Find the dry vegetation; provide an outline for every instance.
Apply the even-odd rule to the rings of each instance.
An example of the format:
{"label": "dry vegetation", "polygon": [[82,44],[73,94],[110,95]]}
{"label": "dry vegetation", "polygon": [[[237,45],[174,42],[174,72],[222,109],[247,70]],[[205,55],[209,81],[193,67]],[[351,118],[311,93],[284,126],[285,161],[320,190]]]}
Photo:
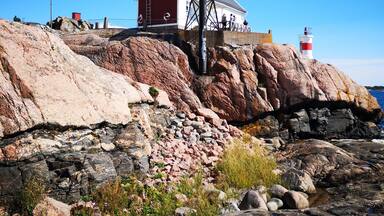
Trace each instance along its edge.
{"label": "dry vegetation", "polygon": [[46,195],[46,188],[45,183],[42,179],[34,177],[32,177],[27,181],[21,191],[17,200],[17,209],[21,210],[24,215],[32,215],[34,209],[39,202],[43,200]]}
{"label": "dry vegetation", "polygon": [[[134,216],[139,215],[144,215],[163,216],[174,215],[176,208],[186,206],[196,210],[196,215],[204,215],[208,216],[219,215],[219,208],[221,205],[218,199],[207,196],[206,192],[203,187],[202,179],[203,179],[201,174],[197,174],[194,178],[190,179],[186,178],[179,183],[172,185],[158,185],[155,187],[151,187],[145,186],[133,177],[128,179],[122,180],[118,179],[115,181],[111,182],[96,190],[90,198],[96,203],[103,214],[118,215],[130,215]],[[77,215],[88,215],[91,211],[83,209],[78,209],[72,214]],[[178,194],[184,194],[187,198],[185,202],[176,198]]]}
{"label": "dry vegetation", "polygon": [[221,161],[218,165],[218,169],[223,176],[224,182],[230,186],[240,189],[243,188],[249,188],[260,185],[269,186],[276,183],[280,183],[280,177],[273,172],[277,165],[274,159],[269,156],[267,151],[263,148],[258,140],[248,135],[246,135],[241,138],[234,139],[225,151]]}

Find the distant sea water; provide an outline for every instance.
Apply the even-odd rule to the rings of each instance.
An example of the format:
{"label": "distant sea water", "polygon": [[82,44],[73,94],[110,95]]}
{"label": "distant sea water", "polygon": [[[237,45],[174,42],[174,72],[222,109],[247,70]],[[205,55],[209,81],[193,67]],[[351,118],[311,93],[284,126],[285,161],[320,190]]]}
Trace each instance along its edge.
{"label": "distant sea water", "polygon": [[[370,91],[373,96],[376,97],[381,107],[384,109],[384,90],[372,90]],[[383,128],[384,130],[384,119],[381,124],[381,128]]]}

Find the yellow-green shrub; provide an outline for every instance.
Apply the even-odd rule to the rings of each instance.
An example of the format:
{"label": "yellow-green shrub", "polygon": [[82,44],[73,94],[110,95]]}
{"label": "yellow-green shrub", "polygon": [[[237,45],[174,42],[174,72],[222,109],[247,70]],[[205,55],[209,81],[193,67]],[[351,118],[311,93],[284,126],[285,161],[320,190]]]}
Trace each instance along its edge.
{"label": "yellow-green shrub", "polygon": [[260,142],[248,135],[245,135],[241,138],[234,139],[226,149],[222,158],[217,167],[222,176],[222,181],[231,187],[240,188],[250,188],[259,185],[271,186],[272,184],[280,182],[280,177],[272,172],[277,166],[277,165],[273,158],[269,157],[267,151],[262,147]]}

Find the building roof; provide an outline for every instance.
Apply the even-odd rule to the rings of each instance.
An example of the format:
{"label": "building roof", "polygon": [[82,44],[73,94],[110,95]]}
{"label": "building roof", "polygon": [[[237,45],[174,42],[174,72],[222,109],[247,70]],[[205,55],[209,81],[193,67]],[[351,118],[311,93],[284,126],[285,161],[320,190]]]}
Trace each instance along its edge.
{"label": "building roof", "polygon": [[215,0],[219,3],[226,5],[235,9],[242,12],[246,13],[247,11],[239,4],[237,0]]}

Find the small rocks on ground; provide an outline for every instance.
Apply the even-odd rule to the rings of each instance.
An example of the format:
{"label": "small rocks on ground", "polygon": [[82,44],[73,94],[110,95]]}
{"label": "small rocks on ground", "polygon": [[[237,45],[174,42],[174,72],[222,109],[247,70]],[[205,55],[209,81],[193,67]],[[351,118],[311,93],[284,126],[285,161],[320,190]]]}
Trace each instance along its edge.
{"label": "small rocks on ground", "polygon": [[271,211],[275,211],[282,207],[283,207],[284,204],[282,200],[277,198],[272,198],[267,204],[268,209]]}
{"label": "small rocks on ground", "polygon": [[187,216],[191,215],[196,214],[197,211],[194,209],[193,209],[186,207],[179,207],[181,208],[177,208],[175,211],[175,216]]}

